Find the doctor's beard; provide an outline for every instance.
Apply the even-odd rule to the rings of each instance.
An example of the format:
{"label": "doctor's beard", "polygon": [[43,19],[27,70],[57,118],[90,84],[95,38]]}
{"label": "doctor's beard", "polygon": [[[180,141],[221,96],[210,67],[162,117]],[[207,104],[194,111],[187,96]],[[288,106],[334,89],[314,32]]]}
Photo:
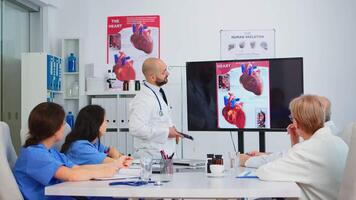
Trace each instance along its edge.
{"label": "doctor's beard", "polygon": [[166,79],[161,80],[157,80],[155,81],[156,85],[160,87],[164,85],[168,82],[168,77],[164,78]]}

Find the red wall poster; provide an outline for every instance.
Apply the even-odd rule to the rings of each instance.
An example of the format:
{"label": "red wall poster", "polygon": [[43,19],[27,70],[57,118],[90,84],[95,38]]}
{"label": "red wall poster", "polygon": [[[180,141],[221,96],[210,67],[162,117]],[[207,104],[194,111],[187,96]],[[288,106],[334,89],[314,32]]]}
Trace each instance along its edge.
{"label": "red wall poster", "polygon": [[120,81],[137,80],[145,80],[141,70],[143,61],[149,57],[160,57],[160,17],[157,15],[151,15],[149,16],[112,16],[108,17],[107,26],[107,63],[113,65],[113,69],[117,79]]}

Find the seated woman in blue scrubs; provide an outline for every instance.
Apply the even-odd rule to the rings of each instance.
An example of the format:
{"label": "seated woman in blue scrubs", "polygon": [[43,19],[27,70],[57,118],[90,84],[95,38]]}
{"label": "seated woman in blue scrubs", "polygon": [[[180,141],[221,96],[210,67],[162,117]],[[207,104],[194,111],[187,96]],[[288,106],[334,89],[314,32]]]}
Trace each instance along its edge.
{"label": "seated woman in blue scrubs", "polygon": [[79,165],[88,164],[94,164],[109,163],[114,162],[117,160],[124,162],[130,165],[132,161],[132,157],[125,156],[118,151],[112,147],[107,147],[100,142],[100,138],[106,131],[107,125],[107,121],[105,115],[105,110],[101,106],[97,105],[88,105],[81,109],[78,114],[74,127],[71,132],[67,136],[65,142],[62,147],[61,152],[66,154],[74,163]]}
{"label": "seated woman in blue scrubs", "polygon": [[31,111],[28,121],[29,132],[29,136],[25,143],[15,164],[13,172],[24,199],[72,199],[68,197],[45,197],[44,190],[45,186],[47,186],[59,183],[63,181],[74,181],[89,180],[93,178],[112,177],[118,170],[124,166],[124,163],[115,162],[106,164],[77,166],[64,155],[56,150],[53,146],[56,142],[62,139],[64,132],[64,119],[65,113],[62,107],[54,103],[46,102],[38,105]]}

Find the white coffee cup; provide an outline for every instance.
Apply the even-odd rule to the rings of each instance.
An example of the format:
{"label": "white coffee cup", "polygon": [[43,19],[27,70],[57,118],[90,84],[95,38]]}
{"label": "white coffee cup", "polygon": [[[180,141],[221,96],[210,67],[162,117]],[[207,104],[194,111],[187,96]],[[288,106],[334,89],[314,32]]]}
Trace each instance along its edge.
{"label": "white coffee cup", "polygon": [[224,172],[224,165],[220,165],[215,164],[211,165],[210,164],[210,169],[211,173],[216,175],[221,174],[225,173]]}

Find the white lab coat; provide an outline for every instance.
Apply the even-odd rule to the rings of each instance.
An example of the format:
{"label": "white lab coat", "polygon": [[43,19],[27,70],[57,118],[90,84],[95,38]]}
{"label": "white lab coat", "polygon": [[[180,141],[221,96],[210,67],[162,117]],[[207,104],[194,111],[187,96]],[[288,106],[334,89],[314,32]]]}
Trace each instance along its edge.
{"label": "white lab coat", "polygon": [[324,123],[325,128],[326,127],[329,127],[331,131],[332,134],[335,135],[339,135],[340,131],[336,126],[333,121],[330,120]]}
{"label": "white lab coat", "polygon": [[175,150],[175,139],[168,138],[169,128],[174,125],[170,115],[170,108],[164,101],[159,91],[160,87],[151,84],[147,82],[144,82],[152,89],[153,89],[157,96],[162,108],[163,116],[159,116],[160,108],[156,96],[149,88],[142,83],[141,90],[130,103],[129,108],[129,132],[134,138],[134,146],[135,152],[133,156],[136,158],[145,157],[151,157],[157,159],[161,158],[160,150],[164,150],[170,156]]}
{"label": "white lab coat", "polygon": [[295,145],[291,148],[285,156],[272,162],[266,164],[257,169],[256,174],[261,180],[276,181],[294,181],[302,188],[302,199],[321,199],[330,200],[337,199],[342,176],[345,166],[348,148],[344,141],[340,138],[331,134],[330,128],[324,127],[315,132],[310,139]]}
{"label": "white lab coat", "polygon": [[245,166],[251,168],[257,168],[263,165],[278,159],[281,158],[286,155],[288,151],[286,150],[287,151],[276,152],[269,154],[259,156],[255,156],[251,157],[245,162]]}
{"label": "white lab coat", "polygon": [[[273,161],[282,157],[286,155],[288,151],[286,149],[285,151],[277,152],[276,152],[269,154],[259,156],[255,156],[250,158],[245,162],[245,166],[251,168],[257,168],[265,164]],[[334,123],[330,120],[331,121],[325,122],[324,127],[329,127],[332,133],[332,134],[336,135],[338,134],[338,130]]]}

